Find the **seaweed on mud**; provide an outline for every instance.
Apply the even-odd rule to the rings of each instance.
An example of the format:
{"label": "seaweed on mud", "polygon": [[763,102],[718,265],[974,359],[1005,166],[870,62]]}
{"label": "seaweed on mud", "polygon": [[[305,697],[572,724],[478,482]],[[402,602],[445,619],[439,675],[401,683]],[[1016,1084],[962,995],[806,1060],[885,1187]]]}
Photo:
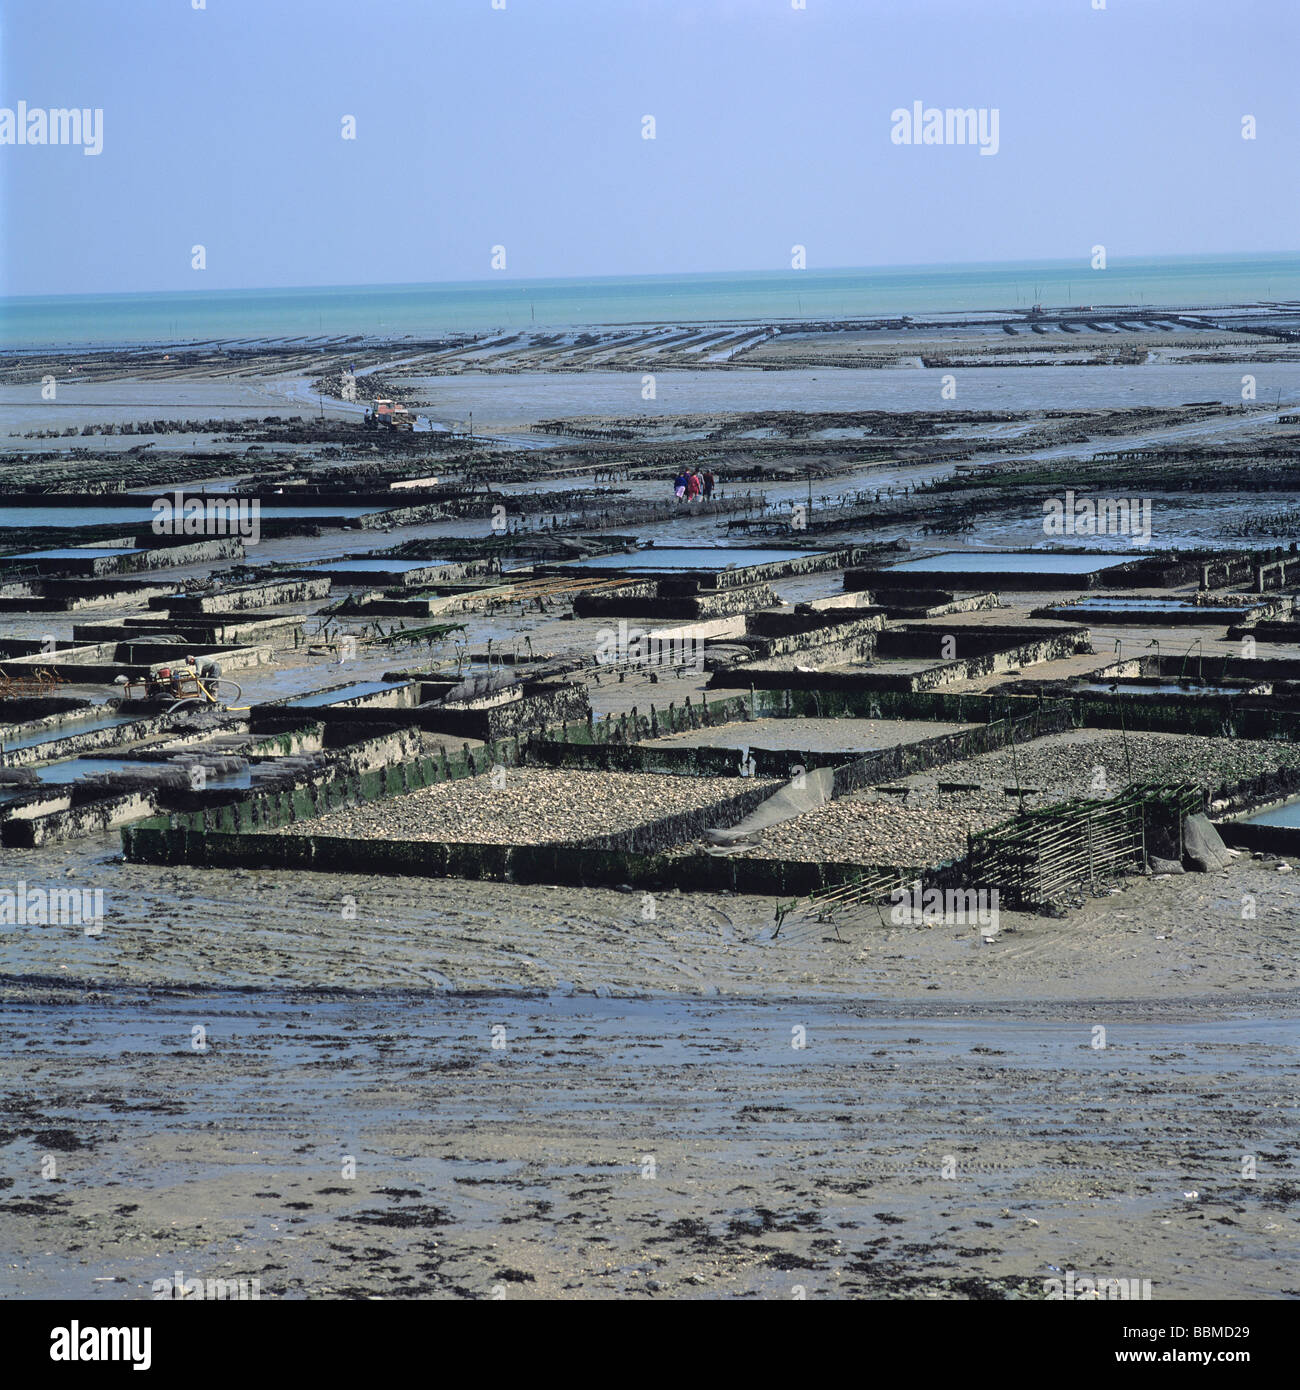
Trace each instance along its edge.
{"label": "seaweed on mud", "polygon": [[998,1281],[977,1277],[964,1277],[945,1281],[947,1286],[951,1291],[965,1295],[969,1299],[980,1301],[1004,1301],[1008,1296],[1006,1288]]}
{"label": "seaweed on mud", "polygon": [[755,1247],[755,1253],[765,1254],[767,1258],[766,1263],[772,1268],[783,1271],[796,1270],[807,1270],[814,1271],[825,1270],[828,1266],[823,1262],[816,1262],[790,1252],[768,1247]]}
{"label": "seaweed on mud", "polygon": [[34,1194],[27,1200],[16,1199],[0,1204],[0,1215],[25,1215],[48,1216],[53,1214],[53,1209],[70,1205],[72,1198],[55,1195]]}
{"label": "seaweed on mud", "polygon": [[434,1227],[454,1224],[447,1208],[429,1205],[410,1207],[395,1211],[368,1210],[341,1218],[351,1223],[366,1226],[405,1228],[420,1227]]}
{"label": "seaweed on mud", "polygon": [[816,1211],[797,1213],[782,1219],[769,1209],[755,1206],[752,1216],[733,1217],[728,1223],[728,1231],[734,1236],[758,1235],[773,1231],[781,1233],[789,1233],[817,1226],[821,1221],[821,1214]]}
{"label": "seaweed on mud", "polygon": [[687,1241],[692,1243],[694,1253],[701,1254],[713,1252],[724,1243],[705,1220],[697,1218],[681,1218],[670,1223],[665,1229],[666,1233],[661,1235],[645,1236],[643,1243],[647,1246],[657,1244]]}
{"label": "seaweed on mud", "polygon": [[31,1137],[39,1148],[54,1152],[70,1152],[91,1147],[70,1130],[62,1129],[52,1129],[31,1132]]}

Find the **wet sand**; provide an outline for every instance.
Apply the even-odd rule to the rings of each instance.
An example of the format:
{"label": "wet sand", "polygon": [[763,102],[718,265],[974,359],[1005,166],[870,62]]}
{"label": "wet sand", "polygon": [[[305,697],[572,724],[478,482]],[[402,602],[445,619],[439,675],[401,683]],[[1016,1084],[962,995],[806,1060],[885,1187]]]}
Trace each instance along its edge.
{"label": "wet sand", "polygon": [[[99,938],[68,928],[7,928],[2,1012],[9,1057],[1,1126],[8,1184],[0,1199],[4,1295],[146,1298],[156,1277],[260,1278],[262,1297],[813,1297],[1041,1297],[1054,1268],[1152,1279],[1154,1297],[1296,1297],[1297,1182],[1294,1161],[1297,978],[1290,948],[1300,889],[1268,862],[1240,859],[1225,876],[1138,880],[1060,920],[1006,913],[993,946],[972,926],[882,927],[874,909],[833,929],[805,920],[773,942],[770,900],[660,894],[647,921],[640,894],[452,882],[117,866]],[[109,838],[23,856],[27,882],[93,882],[115,846]],[[1245,893],[1258,900],[1257,921],[1240,921]],[[1255,1157],[1257,1178],[1242,1178],[1242,1155]],[[40,1177],[48,1153],[59,1176]]]}

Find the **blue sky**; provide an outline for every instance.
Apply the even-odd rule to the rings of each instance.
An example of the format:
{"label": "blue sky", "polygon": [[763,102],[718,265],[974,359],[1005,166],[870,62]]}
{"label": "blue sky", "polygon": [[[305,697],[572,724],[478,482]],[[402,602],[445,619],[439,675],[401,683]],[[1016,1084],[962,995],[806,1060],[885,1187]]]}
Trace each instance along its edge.
{"label": "blue sky", "polygon": [[[204,289],[488,279],[492,246],[506,246],[509,278],[789,268],[792,244],[806,245],[809,268],[1086,256],[1096,242],[1115,255],[1295,249],[1300,202],[1300,108],[1294,58],[1300,47],[1300,3],[1278,0],[1086,0],[807,0],[803,11],[782,0],[504,0],[301,0],[103,0],[0,0],[0,106],[103,108],[104,150],[95,158],[69,147],[0,146],[0,293],[24,294],[196,289],[190,246],[206,246]],[[969,146],[900,146],[890,142],[891,112],[919,100],[929,106],[998,108],[1001,148],[990,158]],[[1240,138],[1245,114],[1259,123],[1255,141]],[[356,117],[357,139],[341,139],[343,116]],[[642,116],[655,116],[656,140],[642,139]]]}

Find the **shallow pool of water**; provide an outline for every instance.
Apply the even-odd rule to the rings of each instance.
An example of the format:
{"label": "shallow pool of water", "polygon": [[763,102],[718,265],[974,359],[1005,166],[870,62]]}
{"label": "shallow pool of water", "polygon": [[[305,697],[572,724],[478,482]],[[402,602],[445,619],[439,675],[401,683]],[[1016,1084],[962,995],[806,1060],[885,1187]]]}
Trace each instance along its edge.
{"label": "shallow pool of water", "polygon": [[287,701],[287,707],[300,708],[326,706],[345,700],[400,688],[408,682],[371,681],[359,683],[338,689],[316,692]]}
{"label": "shallow pool of water", "polygon": [[66,721],[60,725],[16,737],[7,737],[0,731],[0,745],[7,751],[31,747],[95,729],[111,727],[132,722],[138,716],[132,715],[116,715],[105,713]]}
{"label": "shallow pool of water", "polygon": [[138,553],[135,547],[116,548],[102,547],[70,547],[7,555],[2,558],[7,561],[37,559],[82,559],[133,554]]}
{"label": "shallow pool of water", "polygon": [[322,575],[337,572],[402,572],[434,566],[444,562],[429,559],[370,558],[330,561],[311,567]]}
{"label": "shallow pool of water", "polygon": [[1048,552],[1034,553],[1012,552],[950,552],[930,557],[908,560],[888,567],[888,571],[972,573],[1006,572],[1027,573],[1090,574],[1125,563],[1136,557],[1122,554],[1104,555],[1083,555]]}
{"label": "shallow pool of water", "polygon": [[1071,609],[1084,609],[1158,611],[1168,612],[1183,611],[1191,605],[1182,600],[1166,598],[1145,598],[1089,596],[1067,606]]}
{"label": "shallow pool of water", "polygon": [[812,551],[750,548],[688,547],[665,547],[644,550],[634,553],[621,553],[596,556],[572,562],[571,567],[583,569],[648,570],[700,570],[715,571],[723,569],[796,560],[817,553]]}
{"label": "shallow pool of water", "polygon": [[1300,827],[1300,798],[1243,818],[1245,823],[1284,827]]}
{"label": "shallow pool of water", "polygon": [[[11,503],[0,509],[0,528],[38,527],[61,528],[96,526],[120,526],[133,529],[149,526],[156,516],[151,506],[70,506],[66,507],[15,505]],[[355,517],[384,510],[383,506],[274,504],[262,500],[259,515],[264,519]]]}
{"label": "shallow pool of water", "polygon": [[[92,774],[147,771],[172,765],[166,763],[118,758],[85,757],[67,760],[32,769],[40,783],[51,785],[68,785]],[[207,785],[238,786],[250,786],[250,770],[246,768],[223,773],[209,769],[206,780]],[[24,789],[10,786],[7,791],[15,795]]]}
{"label": "shallow pool of water", "polygon": [[1095,681],[1082,684],[1074,688],[1084,691],[1096,691],[1113,693],[1117,690],[1120,695],[1169,694],[1188,697],[1197,697],[1209,695],[1230,695],[1239,696],[1246,693],[1247,687],[1239,686],[1206,685],[1172,682],[1156,682],[1120,681],[1118,685],[1114,682]]}

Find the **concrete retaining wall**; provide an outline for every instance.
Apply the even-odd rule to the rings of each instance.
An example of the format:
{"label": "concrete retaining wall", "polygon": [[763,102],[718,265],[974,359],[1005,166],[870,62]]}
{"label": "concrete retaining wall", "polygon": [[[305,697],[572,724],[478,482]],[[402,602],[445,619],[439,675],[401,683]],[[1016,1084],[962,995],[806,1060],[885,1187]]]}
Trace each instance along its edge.
{"label": "concrete retaining wall", "polygon": [[245,611],[326,598],[331,588],[328,577],[275,580],[254,584],[227,587],[202,595],[186,597],[170,594],[148,601],[151,608],[168,610],[172,614],[196,613],[211,614]]}
{"label": "concrete retaining wall", "polygon": [[27,747],[9,750],[4,753],[4,765],[10,767],[20,767],[126,743],[168,732],[191,716],[186,712],[178,712],[174,715],[157,714],[140,718],[127,723],[86,730]]}
{"label": "concrete retaining wall", "polygon": [[575,617],[614,617],[679,620],[701,620],[745,614],[773,606],[779,601],[766,582],[693,593],[669,593],[657,584],[617,589],[611,592],[580,592],[574,596],[573,609]]}

